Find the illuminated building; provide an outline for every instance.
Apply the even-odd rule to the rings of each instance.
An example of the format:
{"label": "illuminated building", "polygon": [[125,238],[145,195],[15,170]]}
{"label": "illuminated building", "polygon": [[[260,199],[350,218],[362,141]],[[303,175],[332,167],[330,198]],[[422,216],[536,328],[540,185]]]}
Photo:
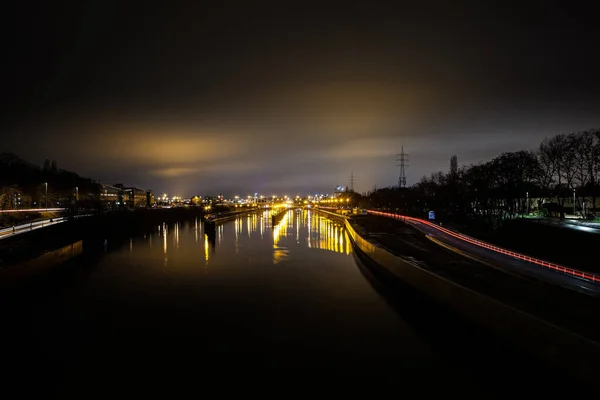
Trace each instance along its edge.
{"label": "illuminated building", "polygon": [[146,206],[149,207],[153,207],[156,203],[155,197],[153,192],[151,190],[147,190],[146,193]]}
{"label": "illuminated building", "polygon": [[140,208],[151,207],[154,203],[155,200],[152,191],[147,190],[134,187],[126,187],[122,184],[117,184],[113,186],[118,190],[117,197],[116,205],[118,206],[130,208]]}
{"label": "illuminated building", "polygon": [[335,190],[334,189],[333,197],[336,198],[340,197],[341,196],[346,193],[346,189],[341,186],[337,186]]}
{"label": "illuminated building", "polygon": [[120,197],[121,189],[115,186],[108,185],[104,184],[100,184],[100,199],[106,209],[111,210],[116,208],[121,205],[120,201]]}

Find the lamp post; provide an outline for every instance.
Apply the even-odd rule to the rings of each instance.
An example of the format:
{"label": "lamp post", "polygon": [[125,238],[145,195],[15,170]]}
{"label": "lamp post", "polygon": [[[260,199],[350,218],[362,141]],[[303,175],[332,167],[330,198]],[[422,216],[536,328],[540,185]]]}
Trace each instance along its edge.
{"label": "lamp post", "polygon": [[526,192],[526,213],[529,214],[529,199],[528,201],[529,197],[528,192]]}
{"label": "lamp post", "polygon": [[48,210],[48,184],[49,183],[45,182],[45,203],[46,213]]}
{"label": "lamp post", "polygon": [[575,188],[573,188],[573,212],[575,218],[576,215],[576,195]]}

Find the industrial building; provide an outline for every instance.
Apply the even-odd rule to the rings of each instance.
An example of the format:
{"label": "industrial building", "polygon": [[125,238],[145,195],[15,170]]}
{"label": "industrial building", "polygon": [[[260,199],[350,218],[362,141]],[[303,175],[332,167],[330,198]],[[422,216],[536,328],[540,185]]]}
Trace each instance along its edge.
{"label": "industrial building", "polygon": [[104,204],[107,209],[112,210],[119,208],[145,208],[152,207],[155,202],[153,191],[132,187],[126,187],[122,184],[109,185],[101,184],[100,199]]}

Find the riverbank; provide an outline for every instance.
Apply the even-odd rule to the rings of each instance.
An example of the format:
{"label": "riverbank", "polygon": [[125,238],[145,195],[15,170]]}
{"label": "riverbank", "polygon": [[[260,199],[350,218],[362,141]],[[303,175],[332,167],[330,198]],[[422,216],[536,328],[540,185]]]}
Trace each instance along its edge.
{"label": "riverbank", "polygon": [[163,223],[169,223],[203,217],[204,212],[201,208],[195,207],[185,208],[158,209],[143,209],[132,211],[122,211],[106,214],[71,219],[62,223],[4,239],[0,243],[0,271],[6,269],[78,241],[83,241],[85,246],[103,246],[105,240],[118,240],[136,235]]}
{"label": "riverbank", "polygon": [[[519,218],[511,220],[507,220],[499,227],[493,230],[483,228],[477,225],[461,224],[446,220],[438,221],[443,227],[452,231],[466,235],[499,247],[566,267],[590,273],[600,273],[600,265],[597,261],[597,254],[596,247],[600,237],[600,230],[597,224],[576,220],[563,220],[552,218]],[[422,216],[418,218],[427,218]]]}
{"label": "riverbank", "polygon": [[[340,386],[338,382],[355,381],[371,390],[386,391],[397,386],[399,377],[408,385],[403,389],[431,396],[433,392],[453,391],[479,398],[483,395],[471,378],[435,352],[375,293],[359,271],[344,229],[324,218],[294,210],[276,227],[270,225],[267,211],[260,217],[249,214],[219,226],[216,245],[212,250],[200,220],[154,226],[144,234],[126,238],[119,244],[109,238],[109,249],[89,257],[89,251],[27,285],[22,285],[5,298],[3,342],[10,344],[4,353],[5,379],[15,388],[37,389],[48,397],[53,387],[59,386],[60,398],[78,397],[90,388],[100,388],[102,396],[127,392],[140,396],[139,382],[156,381],[168,391],[180,387],[182,377],[193,386],[206,363],[213,366],[207,378],[211,389],[221,387],[233,378],[258,390],[265,375],[293,386],[301,376],[302,386],[315,390]],[[190,371],[188,364],[194,360],[203,360],[203,365]],[[436,387],[426,387],[428,381],[437,381]],[[164,373],[164,365],[173,366]],[[153,386],[147,392],[157,392]]]}
{"label": "riverbank", "polygon": [[252,208],[245,208],[240,210],[228,211],[217,213],[206,214],[204,217],[207,222],[212,223],[220,223],[225,222],[250,213],[255,213],[261,210],[260,208],[254,207]]}
{"label": "riverbank", "polygon": [[501,227],[494,231],[471,231],[467,230],[460,232],[501,247],[568,267],[589,272],[600,272],[600,264],[597,260],[597,246],[600,238],[597,234],[575,229],[566,228],[559,225],[546,223],[530,219],[516,219],[505,222]]}
{"label": "riverbank", "polygon": [[339,221],[344,221],[349,218],[349,217],[343,214],[329,210],[318,207],[315,207],[314,210],[315,212],[319,212],[324,214],[331,218],[335,218]]}
{"label": "riverbank", "polygon": [[[356,247],[390,277],[402,281],[433,299],[456,314],[514,343],[523,350],[543,359],[553,368],[566,369],[582,380],[593,382],[595,378],[591,371],[599,371],[598,359],[600,348],[596,342],[587,340],[572,331],[596,340],[600,335],[600,327],[594,321],[600,307],[598,300],[585,297],[579,294],[538,282],[520,279],[443,249],[425,239],[424,235],[399,221],[369,216],[354,218],[346,224]],[[562,326],[569,330],[557,327]]]}
{"label": "riverbank", "polygon": [[8,228],[13,226],[20,225],[26,223],[34,222],[49,219],[56,218],[64,215],[64,213],[56,211],[50,211],[46,212],[42,211],[43,212],[20,212],[0,213],[0,229],[4,228]]}
{"label": "riverbank", "polygon": [[504,303],[542,318],[600,342],[600,324],[593,322],[600,311],[600,299],[581,294],[560,286],[514,274],[498,266],[486,263],[440,245],[413,226],[406,224],[401,221],[378,216],[362,216],[350,220],[353,229],[366,240],[398,257],[402,257],[423,268],[470,289],[484,294]]}

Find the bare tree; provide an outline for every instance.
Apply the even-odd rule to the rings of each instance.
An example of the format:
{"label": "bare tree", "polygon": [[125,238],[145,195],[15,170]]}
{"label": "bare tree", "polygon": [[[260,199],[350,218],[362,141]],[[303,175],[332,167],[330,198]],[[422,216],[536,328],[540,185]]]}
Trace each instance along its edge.
{"label": "bare tree", "polygon": [[562,165],[561,171],[563,175],[564,182],[569,189],[576,189],[576,178],[578,166],[577,163],[580,138],[578,134],[572,133],[566,136],[561,159]]}
{"label": "bare tree", "polygon": [[458,163],[457,156],[455,155],[453,155],[450,160],[450,175],[455,178],[458,173]]}
{"label": "bare tree", "polygon": [[542,200],[552,197],[554,190],[554,185],[556,184],[557,168],[557,163],[555,162],[553,150],[551,144],[549,143],[549,139],[546,138],[540,145],[537,155],[539,168],[538,182],[542,191]]}
{"label": "bare tree", "polygon": [[7,188],[3,188],[1,189],[0,190],[0,209],[6,209],[10,208],[10,202],[9,204],[10,197],[10,193],[8,189]]}
{"label": "bare tree", "polygon": [[[574,163],[571,146],[572,143],[566,134],[559,134],[550,139],[545,139],[540,148],[540,152],[543,153],[543,157],[549,166],[554,180],[552,190],[552,196],[555,197],[562,210],[562,208],[569,193],[574,175]],[[561,211],[561,217],[564,217],[564,212]]]}
{"label": "bare tree", "polygon": [[576,180],[579,188],[578,191],[581,196],[588,196],[592,199],[591,203],[595,206],[596,200],[599,194],[600,152],[600,131],[596,130],[590,130],[582,132],[578,136],[578,147],[576,152],[577,166]]}

